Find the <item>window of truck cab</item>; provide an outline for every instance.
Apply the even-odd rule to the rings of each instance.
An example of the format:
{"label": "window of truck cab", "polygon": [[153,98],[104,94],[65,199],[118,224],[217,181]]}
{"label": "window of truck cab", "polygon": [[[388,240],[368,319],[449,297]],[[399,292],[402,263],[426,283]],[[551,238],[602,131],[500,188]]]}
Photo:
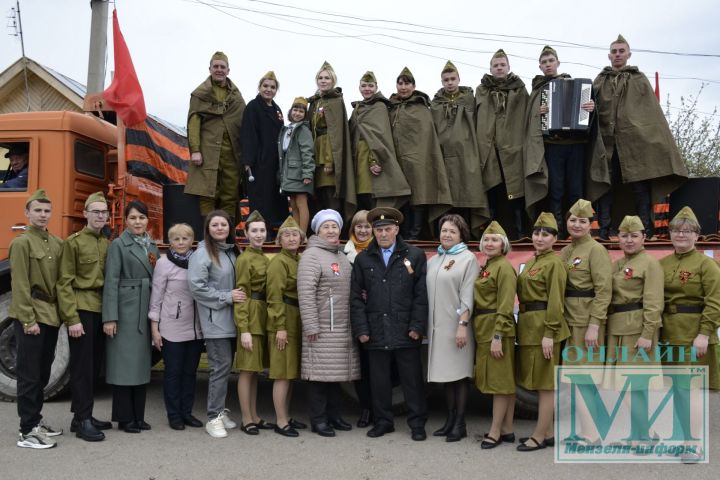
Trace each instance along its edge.
{"label": "window of truck cab", "polygon": [[0,142],[0,143],[0,191],[26,191],[28,183],[29,161],[30,142],[26,141]]}
{"label": "window of truck cab", "polygon": [[74,146],[74,159],[75,169],[77,172],[101,179],[105,179],[105,153],[103,149],[97,146],[80,140],[76,140]]}

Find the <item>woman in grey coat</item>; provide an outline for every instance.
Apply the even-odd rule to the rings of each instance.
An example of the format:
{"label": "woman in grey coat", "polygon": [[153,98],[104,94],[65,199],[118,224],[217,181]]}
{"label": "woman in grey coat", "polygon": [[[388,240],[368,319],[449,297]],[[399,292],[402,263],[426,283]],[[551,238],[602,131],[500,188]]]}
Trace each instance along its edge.
{"label": "woman in grey coat", "polygon": [[233,304],[241,302],[245,297],[244,293],[235,288],[235,262],[236,258],[235,245],[226,243],[232,227],[229,215],[220,209],[207,214],[204,224],[204,241],[200,242],[194,254],[190,257],[188,271],[189,288],[195,301],[198,315],[205,340],[208,363],[210,369],[207,404],[208,420],[206,430],[211,437],[222,438],[227,436],[227,429],[237,427],[236,423],[230,419],[225,405],[228,377],[232,366],[237,334],[233,316]]}
{"label": "woman in grey coat", "polygon": [[335,437],[335,430],[351,430],[351,425],[340,417],[340,404],[341,392],[339,382],[356,380],[360,378],[359,358],[356,343],[352,336],[350,320],[350,297],[351,265],[340,249],[339,237],[342,226],[342,218],[338,212],[329,209],[319,211],[312,220],[312,229],[316,234],[310,237],[307,248],[300,259],[297,276],[298,294],[302,328],[301,378],[308,381],[308,398],[312,431],[326,437]]}
{"label": "woman in grey coat", "polygon": [[278,179],[283,193],[289,195],[293,217],[303,232],[307,232],[309,220],[308,195],[314,192],[313,182],[315,169],[314,154],[314,145],[311,131],[308,122],[304,120],[306,114],[308,103],[304,97],[296,97],[288,114],[291,124],[282,128],[278,141],[280,164],[278,172]]}
{"label": "woman in grey coat", "polygon": [[118,428],[130,433],[135,433],[152,428],[144,420],[146,392],[146,385],[150,380],[151,358],[151,334],[148,316],[152,276],[159,251],[155,243],[147,234],[148,216],[147,206],[139,201],[131,201],[124,210],[126,229],[109,247],[105,267],[105,276],[103,292],[103,331],[107,335],[106,354],[106,381],[113,386],[112,420],[118,422]]}

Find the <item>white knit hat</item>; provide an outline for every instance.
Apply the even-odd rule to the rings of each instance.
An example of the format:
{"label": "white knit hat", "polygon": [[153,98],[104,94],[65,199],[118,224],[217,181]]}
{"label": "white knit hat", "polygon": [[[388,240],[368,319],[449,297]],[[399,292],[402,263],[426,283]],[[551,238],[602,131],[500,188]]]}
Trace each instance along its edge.
{"label": "white knit hat", "polygon": [[321,225],[327,221],[335,221],[338,225],[341,230],[343,226],[343,221],[341,215],[336,211],[332,209],[325,209],[316,213],[311,222],[311,227],[313,232],[317,233]]}

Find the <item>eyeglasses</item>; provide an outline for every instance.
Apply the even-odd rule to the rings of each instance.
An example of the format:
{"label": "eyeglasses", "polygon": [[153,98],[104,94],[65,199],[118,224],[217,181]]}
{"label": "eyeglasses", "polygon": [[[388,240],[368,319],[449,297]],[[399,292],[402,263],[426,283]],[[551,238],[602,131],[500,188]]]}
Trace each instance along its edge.
{"label": "eyeglasses", "polygon": [[87,212],[93,215],[98,216],[106,216],[109,214],[109,210],[87,210]]}
{"label": "eyeglasses", "polygon": [[688,236],[697,232],[690,230],[671,230],[670,232],[677,235]]}

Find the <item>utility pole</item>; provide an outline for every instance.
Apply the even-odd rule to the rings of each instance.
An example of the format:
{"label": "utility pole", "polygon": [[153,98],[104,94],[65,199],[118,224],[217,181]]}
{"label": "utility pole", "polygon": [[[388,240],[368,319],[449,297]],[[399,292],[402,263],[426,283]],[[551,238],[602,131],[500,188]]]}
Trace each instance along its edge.
{"label": "utility pole", "polygon": [[26,111],[30,111],[30,98],[27,69],[27,59],[25,55],[24,44],[24,40],[22,28],[19,0],[16,0],[16,8],[11,9],[11,26],[16,31],[12,35],[20,38],[22,56],[24,80],[26,99]]}
{"label": "utility pole", "polygon": [[98,93],[104,91],[104,85],[106,69],[107,47],[108,0],[91,0],[92,17],[88,67],[87,88],[87,94]]}

